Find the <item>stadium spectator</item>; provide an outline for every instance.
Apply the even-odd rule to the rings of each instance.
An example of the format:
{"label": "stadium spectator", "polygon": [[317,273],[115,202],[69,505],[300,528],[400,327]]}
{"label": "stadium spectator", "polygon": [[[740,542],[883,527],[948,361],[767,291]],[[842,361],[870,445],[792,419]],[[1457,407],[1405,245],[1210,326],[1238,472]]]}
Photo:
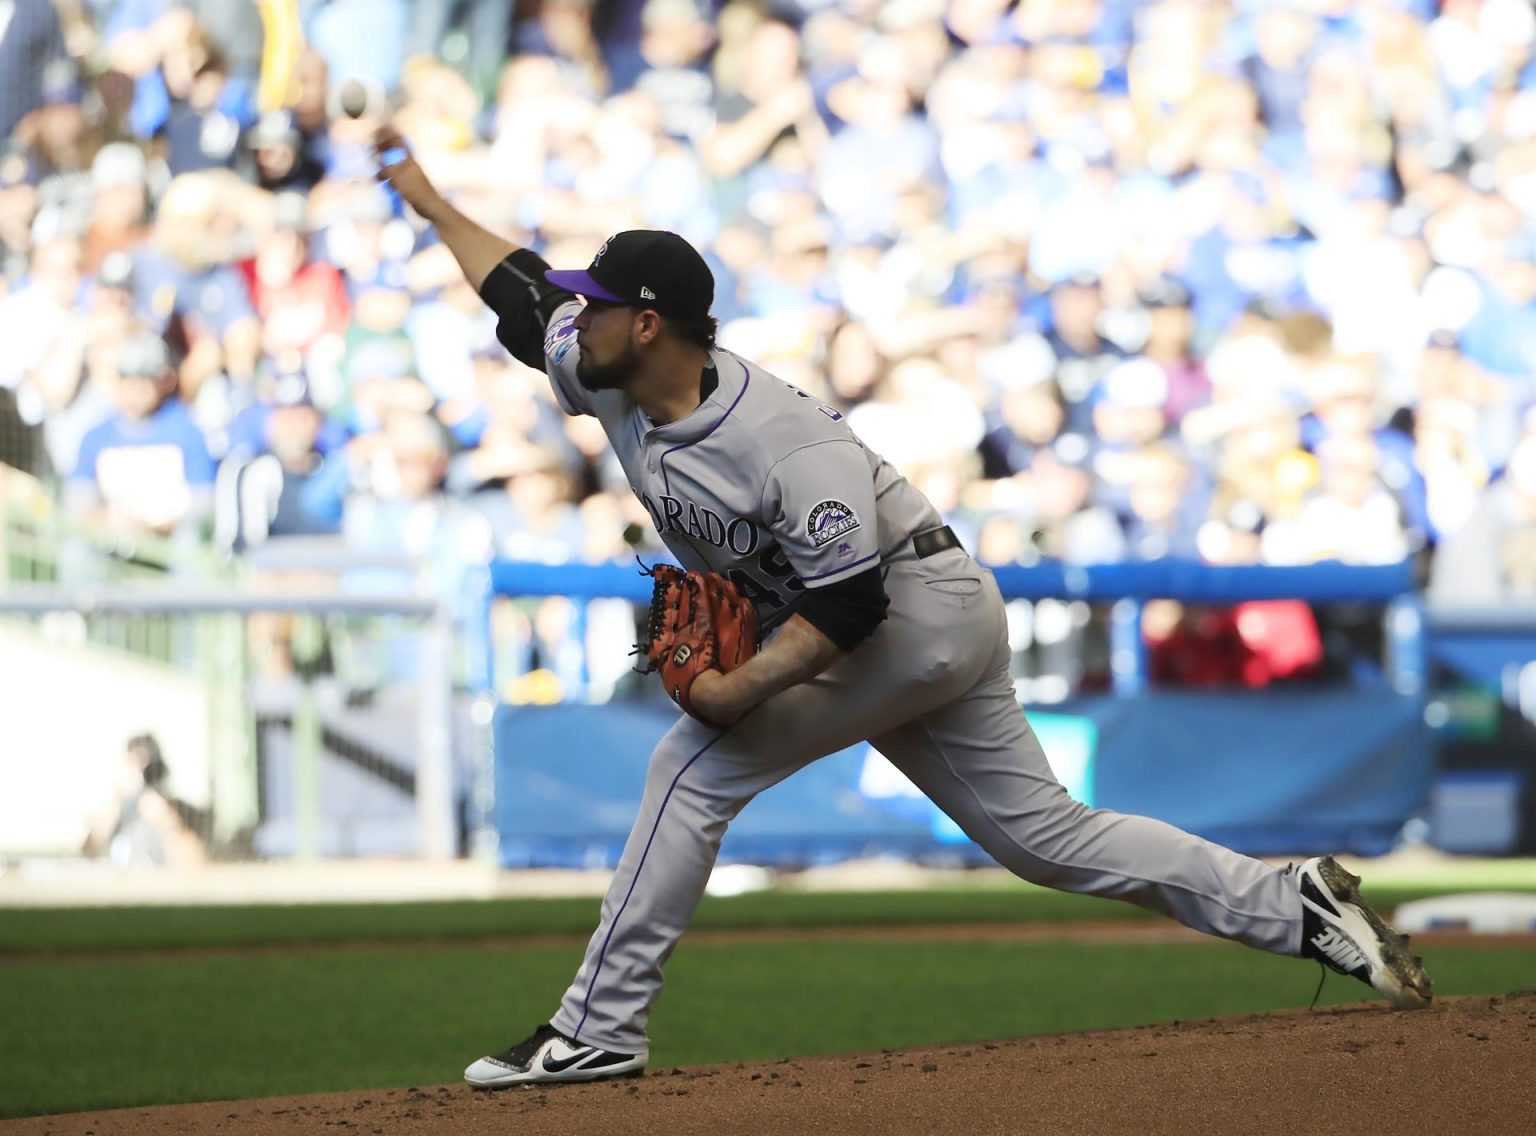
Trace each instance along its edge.
{"label": "stadium spectator", "polygon": [[[826,131],[817,114],[816,97],[802,70],[800,36],[792,26],[774,21],[762,21],[746,30],[738,19],[737,45],[722,35],[722,50],[716,56],[715,84],[717,95],[714,130],[702,141],[701,152],[710,174],[729,183],[764,159],[779,141],[791,134],[813,153],[825,139]],[[733,25],[722,20],[724,29]]]}
{"label": "stadium spectator", "polygon": [[333,265],[312,258],[308,233],[308,209],[303,195],[289,191],[274,197],[270,230],[261,235],[254,257],[239,264],[254,308],[262,327],[262,353],[282,367],[295,370],[317,350],[331,360],[339,359],[351,309],[342,275]]}
{"label": "stadium spectator", "polygon": [[0,28],[0,75],[6,76],[0,83],[0,135],[9,137],[26,118],[43,105],[50,94],[72,75],[75,66],[68,55],[57,10],[52,0],[17,0],[8,7],[4,28]]}
{"label": "stadium spectator", "polygon": [[1513,452],[1503,476],[1481,492],[1464,524],[1438,549],[1428,591],[1432,600],[1448,604],[1494,604],[1511,600],[1528,601],[1536,597],[1536,431],[1531,431]]}
{"label": "stadium spectator", "polygon": [[34,164],[26,154],[7,146],[0,154],[0,296],[9,290],[26,275],[32,245],[32,224],[38,208],[37,178]]}
{"label": "stadium spectator", "polygon": [[1089,399],[1097,384],[1124,355],[1123,351],[1104,336],[1102,322],[1104,307],[1099,278],[1090,272],[1079,272],[1056,284],[1050,291],[1049,324],[1046,339],[1056,359],[1055,378],[1068,407],[1068,424],[1075,430],[1088,430],[1092,411]]}
{"label": "stadium spectator", "polygon": [[1024,550],[1011,559],[1026,561],[1036,556],[1076,564],[1112,563],[1126,555],[1126,537],[1112,510],[1094,501],[1095,481],[1087,440],[1079,435],[1064,435],[1036,453],[1026,477],[1025,508],[1029,543],[1034,553]]}
{"label": "stadium spectator", "polygon": [[177,45],[165,58],[162,71],[169,100],[164,119],[156,127],[152,136],[163,145],[167,164],[172,176],[207,169],[233,169],[240,156],[238,148],[242,131],[242,121],[226,97],[230,68],[223,55],[208,41],[200,25],[192,25],[185,43]]}
{"label": "stadium spectator", "polygon": [[325,435],[325,419],[314,406],[303,375],[283,375],[273,383],[270,398],[251,409],[260,409],[258,443],[231,446],[231,455],[220,468],[219,540],[238,551],[284,538],[334,535],[340,532],[343,506],[352,475],[343,449]]}
{"label": "stadium spectator", "polygon": [[1101,453],[1107,455],[1136,449],[1157,442],[1167,430],[1166,406],[1169,398],[1168,374],[1159,365],[1145,358],[1132,358],[1116,364],[1093,389],[1090,396],[1093,431],[1099,442]]}
{"label": "stadium spectator", "polygon": [[1425,515],[1430,537],[1437,542],[1459,531],[1471,513],[1475,502],[1491,477],[1490,464],[1478,446],[1478,415],[1475,407],[1462,400],[1442,396],[1423,400],[1414,411],[1414,467],[1425,488]]}
{"label": "stadium spectator", "polygon": [[491,85],[508,52],[513,24],[514,0],[416,0],[411,5],[409,32],[406,47],[406,57],[438,57],[445,49],[450,32],[458,37],[452,46],[453,53],[462,59],[469,75],[484,89]]}
{"label": "stadium spectator", "polygon": [[456,579],[458,565],[487,553],[485,528],[465,502],[444,496],[443,489],[449,466],[446,438],[440,425],[426,413],[401,409],[389,414],[359,476],[367,491],[345,498],[341,530],[350,546],[362,551],[432,557],[441,584]]}
{"label": "stadium spectator", "polygon": [[1208,509],[1209,493],[1193,463],[1173,442],[1155,442],[1116,459],[1106,478],[1121,485],[1126,511],[1123,520],[1127,558],[1152,560],[1167,557],[1195,558],[1198,554],[1197,533]]}
{"label": "stadium spectator", "polygon": [[555,60],[563,82],[586,97],[597,99],[610,92],[610,83],[604,58],[593,28],[593,0],[542,0],[534,8],[531,17],[514,25],[514,54],[534,54],[547,56]]}
{"label": "stadium spectator", "polygon": [[255,182],[263,189],[275,192],[290,191],[306,193],[320,181],[325,173],[323,163],[317,155],[317,135],[306,133],[293,111],[282,109],[269,111],[262,116],[247,135],[246,142],[250,149]]}
{"label": "stadium spectator", "polygon": [[96,272],[107,255],[114,253],[130,253],[138,249],[149,236],[149,167],[143,152],[130,143],[119,142],[106,145],[96,153],[90,168],[91,195],[88,218],[82,237],[83,269],[90,274]]}
{"label": "stadium spectator", "polygon": [[44,362],[33,371],[27,388],[34,403],[33,421],[38,417],[47,461],[34,467],[53,475],[66,476],[75,466],[83,435],[110,415],[113,406],[111,392],[116,381],[113,369],[118,348],[132,327],[133,290],[131,257],[126,253],[116,252],[104,257],[84,312],[55,340]]}
{"label": "stadium spectator", "polygon": [[1405,559],[1414,548],[1410,525],[1401,501],[1381,478],[1382,454],[1377,440],[1368,433],[1332,436],[1318,446],[1320,481],[1288,527],[1287,540],[1266,544],[1266,550],[1280,562],[1308,563],[1320,560],[1337,560],[1350,564],[1391,564]]}
{"label": "stadium spectator", "polygon": [[[299,428],[301,436],[313,432],[313,437],[296,450],[286,447],[294,453],[312,449],[318,456],[338,455],[350,438],[342,422],[318,412],[307,372],[300,367],[286,370],[264,370],[257,378],[254,400],[234,414],[222,436],[223,448],[230,459],[244,462],[261,455],[276,452],[278,442],[274,430],[282,430],[285,437],[293,437],[293,430]],[[276,421],[284,408],[302,408],[306,413],[286,415],[287,427],[278,427]]]}
{"label": "stadium spectator", "polygon": [[[1036,456],[1055,442],[1061,434],[1066,422],[1066,412],[1059,389],[1048,374],[1028,376],[999,392],[988,414],[988,431],[982,442],[983,476],[991,478],[1004,478],[1029,471]],[[1082,435],[1076,435],[1087,448],[1087,439]]]}
{"label": "stadium spectator", "polygon": [[717,38],[708,13],[696,0],[646,0],[640,8],[640,32],[632,48],[622,44],[606,51],[615,92],[636,90],[653,98],[659,107],[661,130],[670,137],[696,143],[707,135],[715,120],[713,76],[709,68],[709,54]]}
{"label": "stadium spectator", "polygon": [[156,738],[148,733],[128,739],[110,800],[93,819],[83,850],[88,855],[103,857],[122,867],[186,867],[204,863],[208,849],[198,830],[201,812],[172,795],[169,784],[170,771]]}
{"label": "stadium spectator", "polygon": [[1188,289],[1174,277],[1163,275],[1152,280],[1139,291],[1136,301],[1146,313],[1147,333],[1136,353],[1163,369],[1168,392],[1162,408],[1169,423],[1178,423],[1187,411],[1209,401],[1210,383],[1194,346],[1195,326]]}
{"label": "stadium spectator", "polygon": [[176,370],[163,339],[141,330],[125,339],[117,349],[113,367],[115,412],[84,436],[70,480],[72,506],[83,519],[128,533],[150,533],[195,538],[209,511],[215,469],[203,436],[176,392]]}
{"label": "stadium spectator", "polygon": [[204,379],[218,372],[245,383],[253,376],[260,353],[262,326],[250,299],[248,284],[234,264],[242,243],[264,206],[257,193],[226,170],[212,170],[182,175],[171,181],[159,201],[150,239],[135,257],[133,274],[137,312],[157,329],[164,330],[175,320],[185,329],[190,346],[180,374],[184,394],[194,398]]}
{"label": "stadium spectator", "polygon": [[[1177,685],[1223,684],[1259,688],[1278,682],[1311,678],[1320,672],[1324,658],[1321,630],[1310,606],[1301,600],[1244,601],[1224,610],[1197,605],[1181,610],[1175,629],[1160,640],[1155,626],[1149,636],[1154,680]],[[1256,503],[1238,498],[1212,510],[1212,517],[1200,528],[1199,541],[1203,559],[1217,565],[1248,565],[1262,563],[1266,514]]]}
{"label": "stadium spectator", "polygon": [[13,390],[19,388],[42,366],[55,342],[74,321],[77,306],[80,302],[83,282],[81,242],[75,236],[62,235],[39,243],[30,256],[30,271],[17,290],[0,301],[0,340],[10,345],[0,361],[0,387]]}
{"label": "stadium spectator", "polygon": [[[135,320],[162,336],[178,371],[150,412],[185,419],[183,474],[194,443],[237,470],[281,441],[285,480],[321,456],[361,547],[443,551],[421,536],[442,526],[456,549],[507,547],[519,509],[560,549],[618,551],[594,532],[624,477],[583,424],[560,418],[537,377],[506,358],[432,231],[375,184],[367,139],[388,113],[464,210],[556,262],[587,260],[613,221],[684,230],[715,270],[722,344],[745,350],[836,406],[936,499],[986,558],[1194,555],[1224,563],[1429,556],[1438,595],[1496,561],[1462,554],[1518,511],[1522,424],[1536,363],[1536,17],[1525,0],[1210,5],[1186,0],[855,4],[556,0],[520,7],[501,0],[314,0],[293,4],[121,0],[75,7],[64,29],[47,0],[16,0],[0,38],[0,365],[0,454],[57,494],[91,453],[86,436],[123,416],[144,379],[119,380],[114,361]],[[81,483],[109,502],[146,496],[109,462]],[[620,507],[635,546],[651,539],[647,520]],[[311,406],[281,405],[299,373]]]}

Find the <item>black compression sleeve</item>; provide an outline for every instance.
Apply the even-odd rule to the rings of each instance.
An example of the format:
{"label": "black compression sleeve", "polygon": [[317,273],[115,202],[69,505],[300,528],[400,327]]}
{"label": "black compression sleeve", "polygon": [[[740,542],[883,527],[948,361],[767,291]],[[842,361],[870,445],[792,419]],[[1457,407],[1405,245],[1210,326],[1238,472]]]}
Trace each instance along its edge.
{"label": "black compression sleeve", "polygon": [[543,274],[550,267],[538,254],[526,249],[517,249],[504,258],[486,277],[480,288],[481,299],[498,315],[497,337],[510,353],[526,365],[543,371],[545,367],[544,338],[549,321],[558,307],[574,298],[573,294],[549,283]]}
{"label": "black compression sleeve", "polygon": [[851,651],[870,635],[886,617],[889,601],[883,585],[881,569],[877,567],[822,587],[806,591],[796,611],[844,652]]}

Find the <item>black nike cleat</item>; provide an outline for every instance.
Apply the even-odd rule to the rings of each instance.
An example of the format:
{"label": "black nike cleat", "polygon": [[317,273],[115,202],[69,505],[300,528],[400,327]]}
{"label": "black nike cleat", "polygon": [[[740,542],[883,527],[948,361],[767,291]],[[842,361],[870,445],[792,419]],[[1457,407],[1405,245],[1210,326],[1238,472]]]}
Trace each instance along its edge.
{"label": "black nike cleat", "polygon": [[1314,959],[1338,973],[1349,975],[1376,988],[1396,1009],[1415,1009],[1427,1006],[1432,999],[1431,985],[1419,958],[1410,951],[1408,938],[1396,932],[1370,908],[1359,891],[1360,880],[1343,869],[1331,856],[1310,859],[1297,866],[1296,876],[1303,903],[1303,957]]}
{"label": "black nike cleat", "polygon": [[648,1059],[648,1050],[635,1054],[616,1053],[568,1039],[548,1024],[539,1026],[530,1037],[506,1050],[483,1057],[465,1069],[465,1081],[475,1089],[490,1089],[532,1083],[581,1082],[642,1074]]}

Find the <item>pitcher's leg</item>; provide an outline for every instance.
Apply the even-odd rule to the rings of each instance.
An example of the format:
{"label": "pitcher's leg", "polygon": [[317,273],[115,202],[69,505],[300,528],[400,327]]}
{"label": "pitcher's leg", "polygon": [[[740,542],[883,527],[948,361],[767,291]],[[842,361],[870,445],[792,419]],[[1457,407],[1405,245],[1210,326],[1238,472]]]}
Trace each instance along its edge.
{"label": "pitcher's leg", "polygon": [[652,756],[641,806],[603,903],[600,923],[589,943],[584,960],[551,1023],[563,1034],[576,1040],[620,1052],[639,1052],[646,1048],[645,1029],[651,1003],[661,984],[661,969],[701,900],[728,822],[759,787],[749,782],[739,782],[734,792],[725,791],[702,778],[685,778],[725,735],[685,719],[665,737]]}
{"label": "pitcher's leg", "polygon": [[[936,603],[934,623],[916,621],[899,612],[861,649],[811,681],[787,689],[752,712],[722,735],[688,718],[681,719],[653,754],[643,800],[582,966],[553,1021],[555,1028],[579,1041],[619,1052],[642,1051],[650,1006],[662,984],[661,968],[700,901],[727,824],[751,798],[808,763],[956,698],[977,681],[985,660],[964,658],[958,646],[966,631]],[[945,597],[955,615],[963,614],[972,600],[970,592]],[[893,576],[887,587],[897,594],[920,585]]]}
{"label": "pitcher's leg", "polygon": [[1277,953],[1293,955],[1301,950],[1302,907],[1293,875],[1194,836],[1157,820],[1089,808],[1070,798],[1056,780],[1006,678],[1006,647],[989,677],[964,698],[871,741],[1000,864],[1029,881],[1063,890],[1122,899],[1169,915],[1189,927]]}
{"label": "pitcher's leg", "polygon": [[701,900],[727,826],[753,797],[813,760],[858,741],[863,735],[837,723],[826,711],[841,683],[798,686],[782,695],[784,717],[777,713],[754,715],[724,734],[686,717],[680,720],[653,752],[641,805],[602,907],[600,923],[552,1024],[567,1037],[618,1052],[644,1051],[649,1010],[662,985],[662,969]]}
{"label": "pitcher's leg", "polygon": [[619,1053],[645,1049],[645,1028],[650,1006],[662,985],[661,969],[698,906],[728,823],[754,796],[814,760],[862,740],[905,713],[921,713],[964,690],[976,677],[954,668],[907,674],[886,663],[899,662],[912,652],[891,651],[841,662],[814,680],[785,690],[722,734],[688,718],[681,719],[653,754],[641,807],[603,905],[601,923],[590,942],[581,968],[552,1023],[563,1034]]}

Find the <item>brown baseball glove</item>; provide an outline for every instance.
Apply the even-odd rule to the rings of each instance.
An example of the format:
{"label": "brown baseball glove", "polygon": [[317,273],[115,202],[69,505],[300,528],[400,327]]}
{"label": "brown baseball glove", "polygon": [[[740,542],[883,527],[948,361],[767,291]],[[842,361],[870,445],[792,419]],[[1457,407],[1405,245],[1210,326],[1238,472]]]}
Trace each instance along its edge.
{"label": "brown baseball glove", "polygon": [[715,573],[687,572],[677,566],[662,564],[641,571],[653,578],[654,584],[645,641],[635,648],[649,661],[643,673],[660,670],[668,695],[689,715],[706,722],[694,709],[688,694],[696,677],[706,669],[729,673],[752,657],[758,650],[759,627],[754,607],[725,576]]}

